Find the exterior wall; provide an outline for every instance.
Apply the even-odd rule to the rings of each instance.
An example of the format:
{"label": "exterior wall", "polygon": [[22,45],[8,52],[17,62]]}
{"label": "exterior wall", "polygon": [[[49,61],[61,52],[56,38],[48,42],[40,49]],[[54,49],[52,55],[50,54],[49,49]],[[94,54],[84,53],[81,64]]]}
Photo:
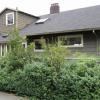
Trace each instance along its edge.
{"label": "exterior wall", "polygon": [[68,48],[73,52],[80,52],[90,54],[97,54],[97,50],[96,39],[95,35],[92,33],[92,31],[88,32],[82,32],[83,34],[83,47],[78,47]]}
{"label": "exterior wall", "polygon": [[[14,18],[15,16],[15,12],[11,10],[7,10],[3,12],[0,16],[0,33],[4,32],[5,33],[11,31],[13,28],[14,30],[15,24],[13,25],[7,25],[6,27],[6,14],[9,13],[14,12]],[[15,17],[14,21],[14,23],[16,19]]]}
{"label": "exterior wall", "polygon": [[7,43],[0,43],[0,57],[5,55],[7,52],[7,47],[8,47]]}
{"label": "exterior wall", "polygon": [[96,31],[95,30],[95,34],[94,32],[96,39],[97,37],[97,44],[98,48],[97,46],[98,54],[99,56],[100,54],[100,30]]}
{"label": "exterior wall", "polygon": [[18,26],[17,24],[19,30],[20,29],[21,29],[33,22],[34,22],[38,19],[37,18],[24,14],[20,13],[19,12],[17,16],[19,17],[17,17],[18,23],[17,22]]}
{"label": "exterior wall", "polygon": [[[13,29],[14,31],[14,28],[20,29],[19,30],[23,28],[34,21],[35,21],[38,19],[34,17],[26,14],[22,12],[22,13],[17,11],[9,10],[11,9],[7,9],[5,10],[1,13],[0,14],[0,34],[5,33],[8,33],[12,31]],[[6,39],[9,40],[7,39],[8,38],[3,39],[4,38],[0,35],[0,39],[1,37],[0,41],[0,56],[4,56],[9,48],[8,47],[6,43],[7,43]],[[14,13],[14,24],[12,25],[6,25],[6,14],[8,13]],[[2,42],[2,38],[4,41],[5,39],[4,43],[1,43]]]}
{"label": "exterior wall", "polygon": [[[38,19],[32,16],[30,16],[26,14],[19,12],[16,13],[16,11],[10,10],[6,9],[8,10],[5,10],[5,11],[1,13],[0,18],[0,33],[6,33],[12,31],[15,27],[20,30],[21,29],[28,25],[34,21],[35,21]],[[14,24],[12,25],[6,25],[6,15],[7,13],[11,13],[14,12]]]}
{"label": "exterior wall", "polygon": [[[39,36],[31,36],[26,38],[28,38],[28,42],[32,42],[35,40],[33,39],[38,39],[42,37],[46,38],[44,39],[50,39],[48,40],[52,42],[53,40],[53,42],[57,40],[57,36],[68,35],[78,35],[83,34],[83,47],[70,47],[66,49],[68,49],[73,53],[78,52],[90,54],[95,55],[97,54],[97,40],[95,35],[92,31],[89,31],[85,32],[80,32],[68,33],[54,34],[45,35]],[[99,45],[100,43],[100,37],[99,39]]]}

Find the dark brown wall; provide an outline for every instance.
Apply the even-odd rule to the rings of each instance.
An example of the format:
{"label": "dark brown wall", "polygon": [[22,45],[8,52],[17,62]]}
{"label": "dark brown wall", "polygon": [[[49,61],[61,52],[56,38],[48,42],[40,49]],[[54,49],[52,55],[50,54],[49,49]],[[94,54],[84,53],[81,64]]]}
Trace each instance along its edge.
{"label": "dark brown wall", "polygon": [[94,34],[91,32],[82,32],[83,34],[83,45],[85,46],[81,47],[79,47],[73,48],[75,47],[71,48],[70,48],[72,52],[79,52],[91,54],[96,54],[97,52],[96,42],[96,38]]}
{"label": "dark brown wall", "polygon": [[[79,52],[91,54],[97,54],[97,40],[95,35],[92,31],[88,31],[86,32],[80,32],[68,33],[54,34],[45,35],[39,36],[32,36],[28,37],[28,42],[33,42],[34,39],[38,39],[42,37],[47,38],[49,38],[52,42],[52,37],[56,37],[55,38],[58,36],[63,35],[76,35],[83,34],[83,38],[84,46],[82,47],[69,47],[68,49],[72,50],[70,51],[74,53],[77,52]],[[99,45],[100,43],[100,38],[99,39]],[[97,36],[99,33],[98,31]],[[100,35],[98,36],[100,37]]]}

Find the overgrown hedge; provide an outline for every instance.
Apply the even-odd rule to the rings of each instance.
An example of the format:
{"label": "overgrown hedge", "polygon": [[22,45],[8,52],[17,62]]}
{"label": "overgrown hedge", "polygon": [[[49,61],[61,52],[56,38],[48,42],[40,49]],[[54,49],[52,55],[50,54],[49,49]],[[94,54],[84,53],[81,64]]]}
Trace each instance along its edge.
{"label": "overgrown hedge", "polygon": [[98,66],[95,64],[94,63],[92,67],[84,63],[84,64],[71,63],[67,62],[60,68],[59,72],[56,71],[52,65],[52,67],[50,66],[45,65],[45,63],[41,62],[34,62],[33,64],[29,64],[25,65],[23,69],[19,69],[13,72],[9,73],[7,68],[4,68],[0,70],[0,90],[3,91],[7,91],[14,92],[18,94],[30,96],[32,97],[33,96],[40,100],[99,100],[100,98],[100,66]]}
{"label": "overgrown hedge", "polygon": [[[12,40],[11,45],[12,49],[9,51],[8,55],[3,58],[0,59],[0,91],[14,92],[20,95],[26,95],[34,98],[32,99],[35,100],[100,100],[100,64],[95,61],[97,60],[92,60],[84,61],[80,60],[74,61],[76,60],[71,61],[63,59],[69,54],[68,53],[68,51],[61,47],[57,46],[50,46],[46,47],[44,53],[41,54],[36,56],[33,52],[33,48],[34,47],[30,46],[26,49],[24,49],[21,45],[20,39],[19,38],[15,38],[15,40]],[[85,57],[83,58],[88,58],[86,57]]]}

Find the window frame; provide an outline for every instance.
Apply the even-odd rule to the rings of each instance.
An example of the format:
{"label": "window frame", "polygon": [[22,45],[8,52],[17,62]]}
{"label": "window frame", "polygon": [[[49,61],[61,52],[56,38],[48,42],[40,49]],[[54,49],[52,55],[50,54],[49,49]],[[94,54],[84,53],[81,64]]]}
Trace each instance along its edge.
{"label": "window frame", "polygon": [[27,48],[27,42],[22,42],[22,46],[25,48]]}
{"label": "window frame", "polygon": [[74,45],[76,44],[72,45],[61,45],[61,47],[67,47],[65,48],[69,47],[67,48],[76,47],[84,47],[83,36],[83,34],[79,35],[68,35],[58,36],[58,41],[61,41],[61,39],[59,38],[67,36],[66,37],[66,38],[70,38],[79,37],[81,38],[81,44],[78,44]]}
{"label": "window frame", "polygon": [[[35,53],[36,52],[44,52],[44,49],[35,49],[35,47],[34,48]],[[34,46],[35,46],[35,40],[36,41],[40,41],[41,43],[41,39],[34,39]],[[46,40],[42,38],[43,42],[44,41]]]}
{"label": "window frame", "polygon": [[[10,12],[10,13],[7,13],[6,16],[6,26],[10,25],[14,25],[14,12]],[[11,24],[8,23],[8,17],[11,13],[12,14],[13,18],[13,23]]]}

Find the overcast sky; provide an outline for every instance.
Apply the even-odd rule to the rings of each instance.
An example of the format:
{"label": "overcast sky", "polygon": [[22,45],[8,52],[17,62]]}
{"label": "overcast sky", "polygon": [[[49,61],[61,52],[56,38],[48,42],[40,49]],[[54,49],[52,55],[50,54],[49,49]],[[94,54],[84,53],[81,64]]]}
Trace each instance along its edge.
{"label": "overcast sky", "polygon": [[24,11],[31,14],[38,16],[39,15],[48,14],[49,12],[50,5],[53,3],[59,3],[60,7],[60,10],[63,11],[75,9],[80,8],[92,6],[96,5],[100,5],[100,0],[0,0],[0,10],[1,12],[4,8],[9,7],[15,9],[17,6],[19,10]]}

